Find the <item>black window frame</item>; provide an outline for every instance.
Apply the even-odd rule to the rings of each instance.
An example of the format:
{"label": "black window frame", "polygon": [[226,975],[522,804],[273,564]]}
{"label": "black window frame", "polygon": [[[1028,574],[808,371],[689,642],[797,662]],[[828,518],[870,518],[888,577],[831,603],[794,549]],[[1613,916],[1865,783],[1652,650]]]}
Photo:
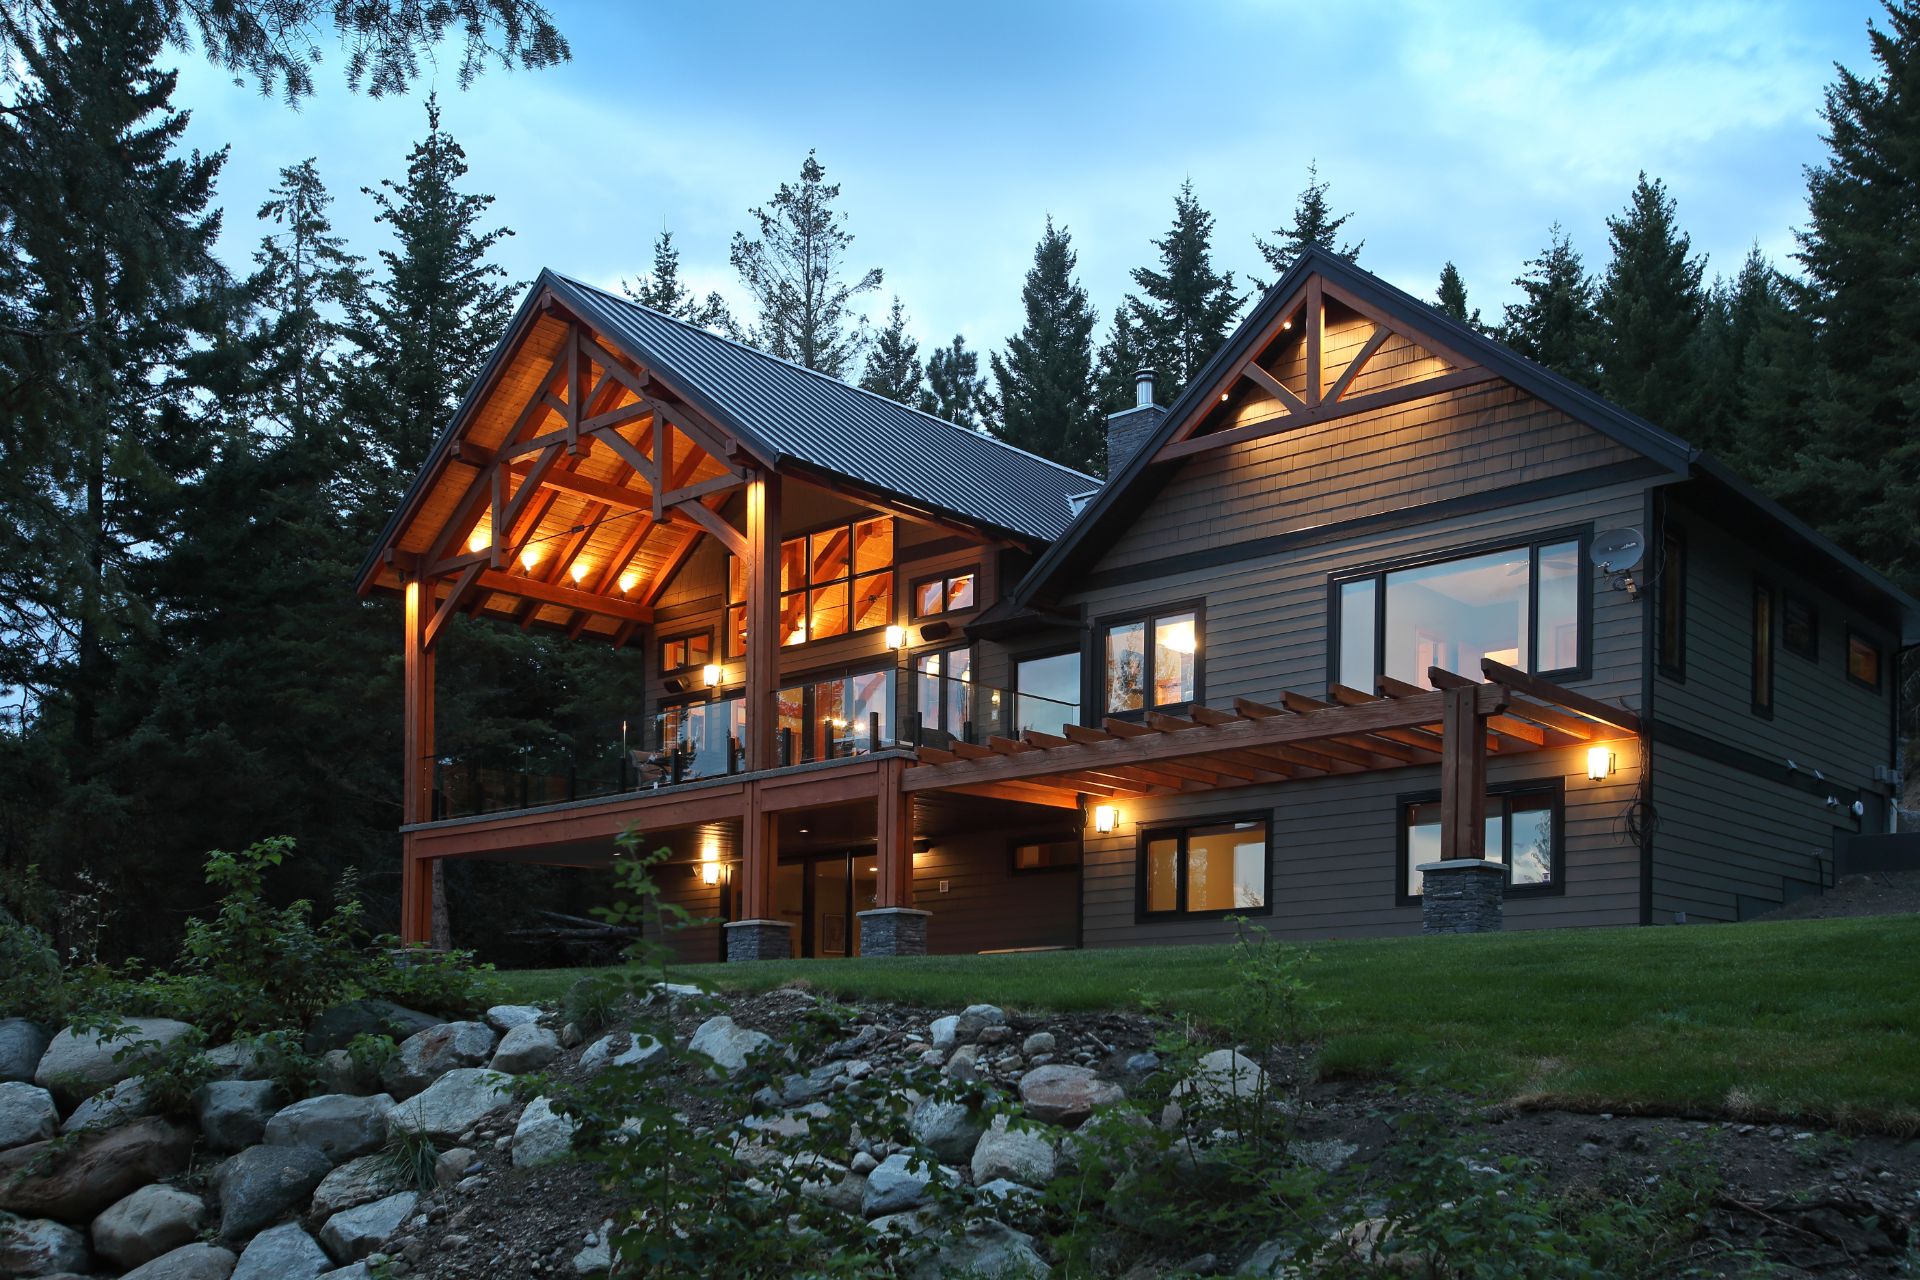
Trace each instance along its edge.
{"label": "black window frame", "polygon": [[[800,721],[803,733],[811,735],[820,719],[817,690],[820,685],[834,681],[850,681],[867,676],[890,674],[894,681],[891,697],[886,700],[888,737],[899,739],[900,701],[900,680],[910,678],[911,672],[903,671],[899,664],[881,659],[869,659],[853,665],[825,666],[801,673],[783,675],[776,686],[775,697],[790,689],[799,689],[802,695]],[[794,757],[789,763],[807,763],[805,743],[796,743]],[[776,742],[781,726],[776,709],[775,720]],[[842,758],[821,753],[812,759]]]}
{"label": "black window frame", "polygon": [[[1204,597],[1100,618],[1093,629],[1093,663],[1082,665],[1083,707],[1098,705],[1101,716],[1125,720],[1144,720],[1148,713],[1177,711],[1199,705],[1205,701],[1206,614]],[[1151,667],[1159,619],[1191,612],[1194,618],[1195,646],[1193,657],[1194,687],[1191,696],[1174,703],[1157,703],[1152,700],[1153,674]],[[1137,710],[1114,710],[1108,707],[1106,671],[1108,641],[1113,630],[1144,622],[1143,649],[1148,667],[1143,685],[1143,706]],[[1093,695],[1090,702],[1084,700],[1089,691]]]}
{"label": "black window frame", "polygon": [[[1009,874],[1015,877],[1056,875],[1063,873],[1078,873],[1084,865],[1085,853],[1085,840],[1083,835],[1058,833],[1050,837],[1012,838],[1007,841],[1007,853]],[[1030,867],[1019,866],[1018,849],[1027,846],[1049,846],[1072,845],[1077,851],[1077,859],[1071,863]]]}
{"label": "black window frame", "polygon": [[[1846,629],[1846,647],[1843,665],[1845,678],[1856,687],[1868,690],[1877,695],[1883,690],[1886,652],[1885,647],[1859,628],[1849,625]],[[1869,682],[1860,679],[1853,674],[1852,659],[1852,650],[1856,642],[1868,648],[1874,654],[1875,681]]]}
{"label": "black window frame", "polygon": [[[1557,776],[1487,785],[1486,799],[1502,801],[1504,841],[1500,859],[1507,872],[1502,896],[1510,898],[1562,896],[1566,887],[1565,810],[1566,778]],[[1511,800],[1516,796],[1548,794],[1552,837],[1550,882],[1545,885],[1515,885],[1512,881],[1511,856],[1512,835]],[[1395,796],[1396,832],[1395,902],[1397,906],[1419,906],[1424,897],[1407,891],[1410,874],[1410,812],[1413,806],[1438,803],[1442,793],[1432,789]]]}
{"label": "black window frame", "polygon": [[[1750,691],[1750,708],[1753,714],[1763,719],[1772,719],[1774,714],[1778,642],[1780,627],[1780,593],[1771,579],[1757,574],[1752,580],[1749,638]],[[1767,607],[1763,634],[1762,601]]]}
{"label": "black window frame", "polygon": [[[1685,529],[1669,525],[1663,530],[1659,578],[1655,585],[1655,642],[1656,668],[1660,674],[1678,683],[1684,683],[1686,674],[1686,635],[1688,584],[1688,547]],[[1670,618],[1675,623],[1670,646],[1667,626]]]}
{"label": "black window frame", "polygon": [[1018,736],[1021,731],[1019,712],[1021,692],[1019,677],[1022,663],[1075,655],[1080,661],[1077,699],[1073,707],[1073,724],[1082,720],[1088,700],[1087,688],[1088,664],[1084,648],[1072,643],[1007,655],[1007,674],[1011,702],[1005,710],[1002,726],[1010,736]]}
{"label": "black window frame", "polygon": [[[1819,644],[1820,616],[1817,604],[1806,594],[1792,591],[1782,591],[1779,598],[1780,622],[1780,648],[1785,652],[1809,662],[1817,664],[1819,660]],[[1797,647],[1791,641],[1790,616],[1797,608],[1805,613],[1809,643],[1805,649]]]}
{"label": "black window frame", "polygon": [[[1373,632],[1374,666],[1381,666],[1386,647],[1387,577],[1393,572],[1525,549],[1529,557],[1528,639],[1528,674],[1564,683],[1590,679],[1592,671],[1594,591],[1587,573],[1578,572],[1576,598],[1579,663],[1573,668],[1539,669],[1539,554],[1542,547],[1571,542],[1576,544],[1576,565],[1587,566],[1594,526],[1590,523],[1563,527],[1521,537],[1494,539],[1357,566],[1329,574],[1327,596],[1327,625],[1326,682],[1329,687],[1341,684],[1339,667],[1342,635],[1340,597],[1344,585],[1370,579],[1374,583]],[[1373,672],[1375,686],[1361,691],[1375,694],[1382,671]],[[1478,680],[1480,672],[1457,673]]]}
{"label": "black window frame", "polygon": [[[1211,815],[1139,825],[1135,834],[1135,924],[1218,919],[1230,916],[1269,917],[1274,913],[1273,885],[1274,871],[1273,813],[1268,810]],[[1173,835],[1181,841],[1177,864],[1176,899],[1184,904],[1187,888],[1188,833],[1201,829],[1231,826],[1243,823],[1257,823],[1261,827],[1265,852],[1261,907],[1256,908],[1234,907],[1204,911],[1189,911],[1183,907],[1157,912],[1147,910],[1147,849],[1151,841]]]}
{"label": "black window frame", "polygon": [[[909,580],[906,605],[908,617],[914,621],[942,616],[954,612],[972,611],[981,607],[979,565],[974,565],[916,577]],[[952,584],[955,578],[971,577],[974,582],[974,603],[957,610],[950,604]],[[937,610],[926,612],[918,610],[918,595],[921,588],[933,583],[941,584],[941,604]]]}
{"label": "black window frame", "polygon": [[[949,678],[946,671],[946,655],[953,653],[964,653],[968,655],[970,673],[976,670],[979,656],[974,645],[964,643],[934,646],[913,651],[908,659],[906,677],[912,682],[909,694],[910,712],[916,718],[913,723],[952,734],[957,737],[961,736],[954,728],[941,724],[929,724],[920,703],[920,681],[925,675],[918,665],[924,658],[937,656],[941,658],[941,689],[945,687],[944,680]],[[977,699],[982,690],[978,681],[971,679],[967,723],[979,726]],[[946,708],[942,699],[941,711]]]}
{"label": "black window frame", "polygon": [[[798,541],[809,547],[812,536],[843,528],[849,536],[847,571],[844,577],[815,582],[811,577],[811,556],[806,556],[807,580],[797,587],[778,591],[779,607],[791,596],[802,595],[805,617],[811,622],[814,589],[847,584],[848,629],[829,637],[809,637],[798,645],[776,644],[777,649],[804,649],[811,645],[882,632],[899,620],[900,547],[898,541],[899,518],[886,511],[870,511],[783,534],[779,542],[783,559],[785,545]],[[893,525],[893,551],[886,569],[858,572],[855,553],[854,530],[859,524],[883,519]],[[855,582],[884,574],[889,577],[889,607],[886,620],[869,627],[853,628],[853,591]],[[732,588],[734,555],[729,552],[724,559],[722,593],[725,598],[721,624],[726,659],[744,658],[752,637],[747,637],[737,652],[732,647],[735,632],[732,623],[734,609],[745,610],[745,601],[734,601]]]}
{"label": "black window frame", "polygon": [[[715,662],[712,628],[700,628],[662,636],[659,641],[660,675],[667,676],[698,669]],[[702,662],[690,662],[675,666],[668,665],[666,657],[667,647],[672,644],[689,641],[694,639],[705,639],[707,643],[707,658]]]}

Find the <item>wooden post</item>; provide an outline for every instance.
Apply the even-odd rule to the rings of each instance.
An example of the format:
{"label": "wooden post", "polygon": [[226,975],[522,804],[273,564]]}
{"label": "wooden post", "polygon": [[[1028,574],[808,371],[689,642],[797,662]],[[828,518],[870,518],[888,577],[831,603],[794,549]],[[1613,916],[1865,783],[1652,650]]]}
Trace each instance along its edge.
{"label": "wooden post", "polygon": [[[433,602],[426,583],[415,573],[406,581],[403,606],[404,644],[403,777],[402,822],[409,825],[432,819],[435,685],[434,652],[426,643],[427,624]],[[427,943],[432,937],[433,895],[431,868],[414,851],[412,837],[403,839],[401,938],[406,944]]]}
{"label": "wooden post", "polygon": [[780,595],[781,512],[779,476],[756,469],[746,485],[746,613],[747,647],[744,682],[746,766],[750,772],[778,767],[776,699],[779,685],[780,641],[779,635]]}
{"label": "wooden post", "polygon": [[1478,710],[1479,685],[1465,684],[1444,691],[1441,778],[1441,860],[1480,859],[1485,857],[1486,720]]}
{"label": "wooden post", "polygon": [[914,796],[901,790],[900,784],[908,762],[900,760],[886,760],[879,774],[879,789],[876,802],[877,816],[876,851],[876,906],[880,908],[909,908],[915,906],[912,873]]}
{"label": "wooden post", "polygon": [[741,919],[749,921],[774,919],[775,873],[778,857],[778,814],[761,810],[758,788],[749,782],[747,793],[747,806],[742,818]]}

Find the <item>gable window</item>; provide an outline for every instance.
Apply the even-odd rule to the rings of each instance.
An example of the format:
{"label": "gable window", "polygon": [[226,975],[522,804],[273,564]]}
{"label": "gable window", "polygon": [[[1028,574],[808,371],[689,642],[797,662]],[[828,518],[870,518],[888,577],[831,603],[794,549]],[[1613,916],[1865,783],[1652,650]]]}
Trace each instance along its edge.
{"label": "gable window", "polygon": [[[784,647],[881,628],[893,622],[894,525],[891,518],[880,517],[843,523],[781,543],[779,630],[778,643]],[[746,653],[746,576],[744,560],[730,556],[728,575],[728,656],[737,657]]]}
{"label": "gable window", "polygon": [[917,580],[911,590],[912,614],[915,619],[972,609],[976,604],[976,570],[968,569],[963,572]]}
{"label": "gable window", "polygon": [[1791,593],[1783,594],[1781,602],[1781,645],[1787,652],[1810,661],[1818,661],[1818,612],[1814,605],[1803,597]]}
{"label": "gable window", "polygon": [[1771,717],[1773,709],[1774,675],[1773,661],[1776,603],[1774,587],[1764,580],[1756,579],[1753,585],[1751,621],[1751,659],[1750,670],[1752,711],[1764,717]]}
{"label": "gable window", "polygon": [[1483,658],[1534,674],[1577,678],[1585,664],[1587,613],[1581,568],[1584,536],[1564,536],[1495,550],[1348,575],[1333,583],[1337,641],[1333,651],[1337,683],[1372,693],[1381,675],[1429,688],[1428,670],[1434,666],[1479,680]]}
{"label": "gable window", "polygon": [[1269,823],[1265,817],[1251,817],[1184,826],[1143,829],[1139,837],[1138,901],[1141,918],[1219,915],[1233,912],[1266,911],[1269,898]]}
{"label": "gable window", "polygon": [[1020,659],[1014,663],[1015,723],[1011,728],[1015,736],[1030,730],[1059,736],[1064,725],[1079,722],[1081,698],[1081,653],[1074,651]]}
{"label": "gable window", "polygon": [[1685,663],[1686,552],[1684,535],[1676,528],[1668,527],[1663,535],[1656,599],[1657,616],[1656,657],[1658,668],[1662,673],[1677,680],[1684,679]]}
{"label": "gable window", "polygon": [[915,655],[915,704],[920,728],[968,741],[974,740],[972,732],[972,654],[970,649],[956,648]]}
{"label": "gable window", "polygon": [[[1559,853],[1564,789],[1557,783],[1492,788],[1485,800],[1485,857],[1506,866],[1508,894],[1556,891],[1562,883],[1563,870]],[[1441,860],[1441,806],[1438,792],[1402,797],[1400,824],[1400,900],[1419,901],[1424,888],[1420,865]]]}
{"label": "gable window", "polygon": [[1135,619],[1108,623],[1101,631],[1103,707],[1108,714],[1125,715],[1184,706],[1199,698],[1200,618],[1198,607],[1191,606]]}
{"label": "gable window", "polygon": [[1878,646],[1860,634],[1850,629],[1847,634],[1847,675],[1850,680],[1877,693],[1880,689],[1881,673],[1881,652]]}
{"label": "gable window", "polygon": [[664,673],[674,673],[704,666],[712,660],[712,637],[710,632],[703,631],[665,638],[661,643],[660,670]]}

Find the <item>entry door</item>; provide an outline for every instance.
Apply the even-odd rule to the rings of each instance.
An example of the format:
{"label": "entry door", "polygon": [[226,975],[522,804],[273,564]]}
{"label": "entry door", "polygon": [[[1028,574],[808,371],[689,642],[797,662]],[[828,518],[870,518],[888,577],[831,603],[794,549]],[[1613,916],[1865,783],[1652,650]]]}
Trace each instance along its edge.
{"label": "entry door", "polygon": [[858,953],[858,912],[872,908],[877,898],[877,868],[872,853],[846,852],[780,864],[776,869],[775,897],[777,918],[792,924],[796,954],[810,958],[843,958]]}

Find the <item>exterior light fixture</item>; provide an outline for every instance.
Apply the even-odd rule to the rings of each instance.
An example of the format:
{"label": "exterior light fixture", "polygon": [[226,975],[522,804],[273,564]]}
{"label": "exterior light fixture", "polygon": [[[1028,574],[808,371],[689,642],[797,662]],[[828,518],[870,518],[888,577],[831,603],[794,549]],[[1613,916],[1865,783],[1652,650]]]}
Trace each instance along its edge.
{"label": "exterior light fixture", "polygon": [[1290,330],[1293,326],[1293,322],[1291,318],[1283,319],[1282,328],[1284,330]]}
{"label": "exterior light fixture", "polygon": [[900,649],[906,645],[906,627],[896,624],[887,626],[885,630],[885,645],[891,649]]}
{"label": "exterior light fixture", "polygon": [[1610,748],[1603,746],[1594,746],[1589,749],[1587,755],[1587,775],[1590,781],[1603,781],[1614,773],[1616,768],[1616,755]]}
{"label": "exterior light fixture", "polygon": [[520,558],[522,566],[529,573],[539,559],[539,551],[530,545],[522,551]]}
{"label": "exterior light fixture", "polygon": [[724,679],[724,669],[720,664],[708,663],[703,666],[702,672],[705,684],[709,688],[716,687],[722,684]]}
{"label": "exterior light fixture", "polygon": [[589,572],[588,566],[583,562],[576,561],[570,568],[570,575],[576,584],[582,582]]}
{"label": "exterior light fixture", "polygon": [[1225,402],[1229,399],[1229,392],[1222,392],[1219,397],[1220,401]]}
{"label": "exterior light fixture", "polygon": [[1116,828],[1118,820],[1118,811],[1116,806],[1109,804],[1103,804],[1093,807],[1093,823],[1096,834],[1111,834]]}
{"label": "exterior light fixture", "polygon": [[706,886],[715,886],[719,884],[721,877],[721,864],[716,861],[703,862],[701,869],[701,879]]}
{"label": "exterior light fixture", "polygon": [[622,574],[618,581],[619,590],[624,594],[630,593],[639,583],[640,577],[638,573],[630,571]]}

